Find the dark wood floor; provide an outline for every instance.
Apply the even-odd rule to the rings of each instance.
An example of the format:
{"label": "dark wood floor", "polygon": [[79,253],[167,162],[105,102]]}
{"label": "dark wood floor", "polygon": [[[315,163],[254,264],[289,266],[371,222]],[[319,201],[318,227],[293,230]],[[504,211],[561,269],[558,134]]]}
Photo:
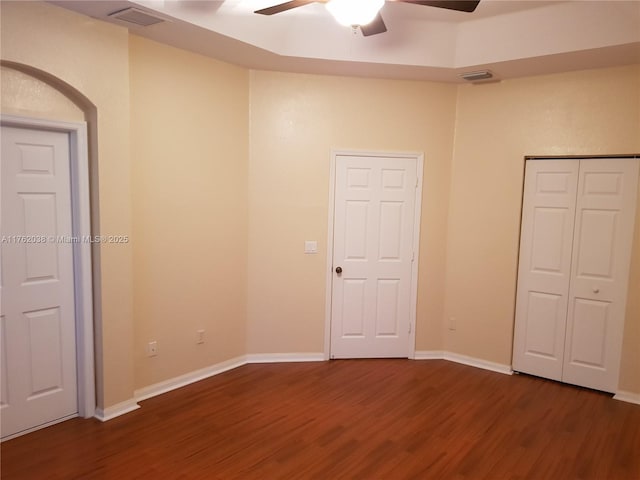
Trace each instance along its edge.
{"label": "dark wood floor", "polygon": [[142,402],[141,409],[108,422],[74,419],[1,444],[1,479],[349,479],[585,479],[640,480],[640,406],[616,401],[609,395],[523,375],[507,376],[444,361],[376,360],[351,360],[314,363],[246,365],[212,378]]}

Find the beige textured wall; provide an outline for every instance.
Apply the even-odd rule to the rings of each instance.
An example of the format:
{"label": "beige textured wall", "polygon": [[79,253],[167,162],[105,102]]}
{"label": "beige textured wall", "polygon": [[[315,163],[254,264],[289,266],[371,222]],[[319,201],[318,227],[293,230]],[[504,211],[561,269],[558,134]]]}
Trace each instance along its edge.
{"label": "beige textured wall", "polygon": [[[329,173],[331,149],[425,152],[425,160],[420,253],[417,333],[417,349],[438,349],[442,340],[442,329],[444,262],[450,162],[452,150],[456,87],[452,85],[420,82],[362,79],[254,71],[251,75],[251,121],[249,187],[249,204],[248,353],[322,352],[324,336]],[[318,240],[318,255],[303,254],[304,240]]]}
{"label": "beige textured wall", "polygon": [[[0,4],[1,12],[1,58],[45,71],[79,91],[97,107],[97,157],[90,159],[96,167],[92,174],[100,180],[98,206],[93,205],[95,214],[99,208],[99,234],[131,235],[130,167],[129,156],[129,98],[128,33],[126,29],[88,18],[45,3],[35,2],[4,2]],[[97,329],[98,402],[100,407],[109,406],[131,398],[134,386],[133,363],[132,278],[132,244],[127,244],[100,245],[101,264],[94,271],[99,289],[97,301],[102,300],[101,310],[96,317]],[[21,89],[14,81],[12,90],[17,92],[12,102],[22,111],[13,113],[38,113],[28,97],[33,94],[40,95],[42,90]],[[42,116],[57,113],[57,106]]]}
{"label": "beige textured wall", "polygon": [[30,117],[52,119],[75,122],[81,122],[85,120],[84,112],[62,93],[46,83],[24,73],[5,67],[0,67],[0,105],[2,113]]}
{"label": "beige textured wall", "polygon": [[[444,349],[503,364],[511,363],[521,199],[525,155],[578,155],[640,153],[640,67],[633,66],[510,80],[492,84],[459,87],[455,150],[453,162],[447,252],[445,323],[451,315],[456,318],[456,331],[446,329]],[[639,242],[636,234],[620,384],[623,389],[640,393],[640,368],[637,351],[640,344],[640,306],[637,300],[640,259]]]}
{"label": "beige textured wall", "polygon": [[[246,353],[247,207],[249,79],[247,70],[135,36],[130,36],[132,185],[133,189],[134,289],[136,387],[142,388]],[[146,357],[146,344],[152,340],[158,341],[158,357]],[[197,329],[205,329],[205,344],[196,344]]]}
{"label": "beige textured wall", "polygon": [[[628,289],[628,296],[622,354],[618,390],[640,394],[640,192],[636,208],[635,232]],[[640,125],[638,132],[640,136]]]}

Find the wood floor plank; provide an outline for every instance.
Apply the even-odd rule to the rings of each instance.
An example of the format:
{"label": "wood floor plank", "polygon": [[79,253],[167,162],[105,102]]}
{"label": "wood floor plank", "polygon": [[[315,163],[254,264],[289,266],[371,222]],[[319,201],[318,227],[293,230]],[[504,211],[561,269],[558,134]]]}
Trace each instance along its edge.
{"label": "wood floor plank", "polygon": [[529,479],[640,480],[640,406],[612,400],[611,395],[523,375],[508,376],[444,361],[376,360],[347,360],[315,363],[246,365],[143,402],[140,409],[105,423],[94,420],[72,420],[5,442],[0,446],[2,479],[123,479],[174,478],[220,480],[251,479]]}

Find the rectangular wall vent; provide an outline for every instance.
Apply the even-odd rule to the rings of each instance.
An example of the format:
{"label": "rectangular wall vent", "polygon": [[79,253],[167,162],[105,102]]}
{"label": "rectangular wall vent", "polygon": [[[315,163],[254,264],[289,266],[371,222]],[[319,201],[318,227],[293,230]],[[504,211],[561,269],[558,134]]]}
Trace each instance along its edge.
{"label": "rectangular wall vent", "polygon": [[135,8],[129,8],[114,12],[108,15],[111,18],[117,19],[126,22],[141,26],[148,26],[160,23],[165,21],[164,19],[153,15],[145,11]]}
{"label": "rectangular wall vent", "polygon": [[471,82],[482,81],[488,80],[493,78],[493,73],[488,70],[482,70],[480,71],[468,72],[460,74],[460,77],[467,81]]}

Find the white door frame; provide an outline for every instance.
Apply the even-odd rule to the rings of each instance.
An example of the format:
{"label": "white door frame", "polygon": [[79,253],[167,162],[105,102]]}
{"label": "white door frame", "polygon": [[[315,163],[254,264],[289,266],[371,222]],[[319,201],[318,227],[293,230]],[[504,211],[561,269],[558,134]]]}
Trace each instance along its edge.
{"label": "white door frame", "polygon": [[[76,352],[78,399],[78,412],[80,417],[89,418],[94,416],[96,406],[94,352],[91,242],[85,241],[73,242],[73,257],[75,312]],[[91,234],[90,216],[89,173],[87,134],[86,122],[66,122],[1,114],[0,121],[2,126],[26,129],[51,131],[69,134],[70,173],[72,224],[72,235],[79,239],[88,239]]]}
{"label": "white door frame", "polygon": [[333,246],[335,203],[335,188],[336,160],[338,156],[378,157],[407,158],[416,159],[418,183],[415,190],[416,200],[415,202],[413,244],[414,258],[412,264],[411,282],[409,347],[408,352],[408,358],[415,359],[415,341],[419,252],[420,228],[424,159],[424,153],[404,152],[400,153],[394,152],[379,152],[344,150],[331,150],[330,171],[327,252],[325,314],[324,359],[330,360],[331,335],[332,288],[333,280]]}

